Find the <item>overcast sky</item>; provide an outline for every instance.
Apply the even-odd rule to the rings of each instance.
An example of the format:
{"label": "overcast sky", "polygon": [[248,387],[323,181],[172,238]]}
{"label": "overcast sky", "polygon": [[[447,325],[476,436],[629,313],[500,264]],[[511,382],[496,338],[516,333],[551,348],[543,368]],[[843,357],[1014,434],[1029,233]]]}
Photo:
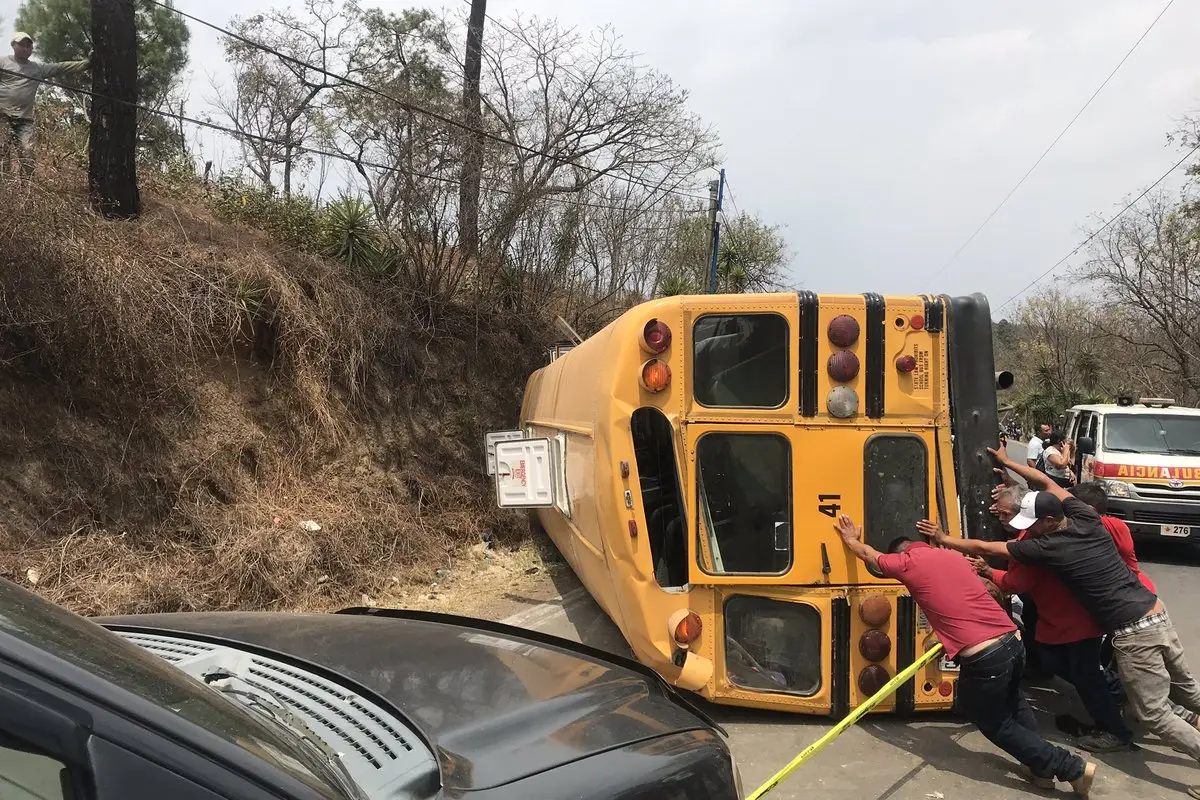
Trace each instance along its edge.
{"label": "overcast sky", "polygon": [[[584,29],[610,23],[648,66],[664,71],[691,91],[692,107],[720,131],[727,174],[737,206],[782,226],[794,253],[794,278],[816,292],[986,292],[995,308],[1074,247],[1093,214],[1114,212],[1183,155],[1164,138],[1184,114],[1200,110],[1200,67],[1194,45],[1200,38],[1200,3],[1177,1],[1089,109],[993,221],[934,283],[929,282],[1076,112],[1165,5],[1165,0],[1009,0],[1003,3],[919,0],[751,0],[738,4],[714,0],[489,0],[488,13],[502,20],[514,14],[551,16]],[[223,75],[224,65],[215,33],[193,27],[193,102],[211,95],[208,74]],[[217,22],[280,5],[260,0],[176,0],[179,8]],[[11,29],[16,0],[0,0],[0,14]],[[383,9],[397,12],[411,3],[381,2]],[[466,9],[467,0],[444,0],[440,5]]]}

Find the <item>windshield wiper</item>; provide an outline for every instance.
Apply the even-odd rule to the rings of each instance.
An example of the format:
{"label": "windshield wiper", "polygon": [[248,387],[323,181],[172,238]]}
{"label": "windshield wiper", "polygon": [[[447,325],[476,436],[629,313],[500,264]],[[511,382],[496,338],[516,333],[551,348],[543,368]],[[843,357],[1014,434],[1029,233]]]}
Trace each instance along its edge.
{"label": "windshield wiper", "polygon": [[1170,455],[1200,455],[1200,449],[1192,448],[1169,448]]}
{"label": "windshield wiper", "polygon": [[[204,682],[215,690],[227,695],[243,698],[241,705],[286,731],[291,738],[301,743],[318,762],[326,768],[326,775],[350,800],[368,800],[367,796],[353,778],[338,754],[316,735],[300,717],[288,709],[283,698],[265,687],[259,686],[227,670],[217,669],[204,675]],[[222,680],[238,680],[252,687],[253,691],[235,688],[214,683]],[[271,705],[263,701],[264,695],[275,702]]]}
{"label": "windshield wiper", "polygon": [[1104,450],[1108,452],[1116,452],[1136,454],[1156,454],[1165,454],[1162,450],[1140,449],[1128,448],[1105,446]]}

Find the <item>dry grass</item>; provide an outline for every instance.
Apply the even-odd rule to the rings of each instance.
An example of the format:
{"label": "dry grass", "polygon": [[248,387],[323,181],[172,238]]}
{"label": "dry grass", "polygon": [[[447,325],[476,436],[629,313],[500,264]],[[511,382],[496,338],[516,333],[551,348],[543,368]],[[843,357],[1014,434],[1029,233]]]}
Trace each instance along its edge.
{"label": "dry grass", "polygon": [[[42,165],[37,186],[6,191],[6,211],[0,223],[0,573],[19,580],[35,569],[39,591],[78,610],[94,613],[195,609],[326,607],[427,578],[430,567],[462,552],[486,528],[508,543],[524,536],[523,518],[494,511],[482,470],[482,433],[515,420],[525,375],[539,364],[552,332],[514,324],[483,308],[428,308],[394,285],[352,275],[327,262],[273,246],[260,234],[220,222],[194,202],[155,199],[144,187],[145,214],[134,222],[107,222],[91,213],[81,192],[87,178],[76,167]],[[323,530],[310,534],[298,525],[315,519]]]}

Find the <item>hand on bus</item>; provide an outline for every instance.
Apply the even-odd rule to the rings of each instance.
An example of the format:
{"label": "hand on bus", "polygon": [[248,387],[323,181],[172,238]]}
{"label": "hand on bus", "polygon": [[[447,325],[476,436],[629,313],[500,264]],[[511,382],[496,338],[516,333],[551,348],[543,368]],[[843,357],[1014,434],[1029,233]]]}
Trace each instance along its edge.
{"label": "hand on bus", "polygon": [[834,526],[841,538],[846,542],[853,542],[860,541],[862,536],[862,529],[853,522],[852,518],[845,514],[841,514]]}
{"label": "hand on bus", "polygon": [[976,556],[967,556],[968,560],[978,575],[992,581],[992,569],[983,558]]}
{"label": "hand on bus", "polygon": [[1006,445],[1002,444],[997,448],[988,448],[988,452],[1000,466],[1006,466],[1009,462]]}
{"label": "hand on bus", "polygon": [[938,524],[929,520],[921,520],[916,523],[916,527],[920,533],[937,543],[941,543],[946,537],[945,533]]}

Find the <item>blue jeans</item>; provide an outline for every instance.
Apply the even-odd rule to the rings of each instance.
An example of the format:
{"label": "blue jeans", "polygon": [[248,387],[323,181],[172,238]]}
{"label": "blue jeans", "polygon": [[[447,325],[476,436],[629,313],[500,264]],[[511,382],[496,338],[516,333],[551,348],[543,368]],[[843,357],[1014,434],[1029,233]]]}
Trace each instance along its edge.
{"label": "blue jeans", "polygon": [[1132,731],[1123,720],[1108,677],[1100,665],[1102,636],[1070,643],[1053,645],[1040,644],[1043,667],[1072,684],[1078,693],[1086,709],[1100,729],[1109,733],[1124,742],[1131,742],[1134,736]]}
{"label": "blue jeans", "polygon": [[961,669],[958,684],[958,702],[960,710],[977,725],[987,739],[1030,769],[1035,776],[1069,782],[1083,776],[1085,762],[1080,757],[1048,742],[1039,731],[1031,708],[1020,687],[1025,659],[1024,646],[1013,632],[981,652],[958,659]]}

